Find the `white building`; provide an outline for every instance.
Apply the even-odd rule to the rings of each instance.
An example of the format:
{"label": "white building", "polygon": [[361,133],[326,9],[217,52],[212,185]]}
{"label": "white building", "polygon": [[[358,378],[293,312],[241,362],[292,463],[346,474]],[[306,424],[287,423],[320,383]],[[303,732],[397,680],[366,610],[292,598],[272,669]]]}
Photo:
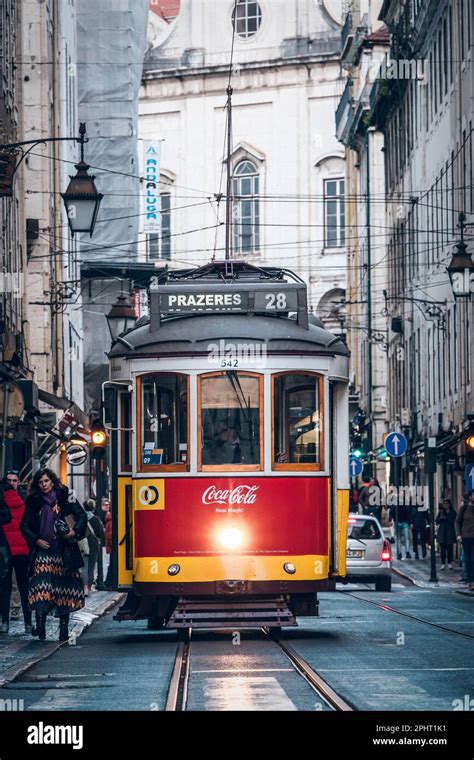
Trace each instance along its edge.
{"label": "white building", "polygon": [[[328,0],[238,0],[232,71],[232,140],[233,205],[232,256],[247,259],[251,264],[289,267],[308,282],[310,304],[336,332],[344,332],[344,317],[340,310],[346,287],[346,261],[344,211],[344,150],[335,137],[334,113],[344,85],[339,62],[342,3]],[[162,140],[161,181],[161,229],[150,235],[141,234],[141,257],[145,260],[169,260],[173,266],[196,265],[225,255],[225,165],[226,105],[233,34],[233,0],[181,0],[159,0],[152,4],[152,13],[161,15],[151,26],[150,49],[146,59],[140,102],[139,135],[142,140]]]}

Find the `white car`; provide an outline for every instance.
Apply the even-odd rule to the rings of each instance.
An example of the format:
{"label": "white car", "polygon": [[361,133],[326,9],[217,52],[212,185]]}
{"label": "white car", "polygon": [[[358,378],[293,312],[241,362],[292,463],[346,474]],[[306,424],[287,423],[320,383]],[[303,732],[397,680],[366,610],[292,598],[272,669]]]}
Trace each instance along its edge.
{"label": "white car", "polygon": [[346,557],[346,576],[340,580],[344,583],[351,582],[375,583],[376,591],[391,591],[391,544],[384,536],[382,528],[378,520],[373,516],[358,515],[350,513],[348,520],[348,527]]}

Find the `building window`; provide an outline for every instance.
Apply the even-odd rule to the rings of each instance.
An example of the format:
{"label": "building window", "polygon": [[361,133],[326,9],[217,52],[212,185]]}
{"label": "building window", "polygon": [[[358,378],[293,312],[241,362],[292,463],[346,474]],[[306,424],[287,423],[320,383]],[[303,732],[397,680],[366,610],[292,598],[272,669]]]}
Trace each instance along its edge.
{"label": "building window", "polygon": [[345,181],[341,179],[325,180],[324,185],[325,228],[325,247],[340,247],[345,245],[345,201],[344,197],[345,189]]}
{"label": "building window", "polygon": [[259,177],[258,170],[252,162],[244,160],[236,166],[233,177],[233,195],[234,199],[233,212],[233,241],[234,253],[249,254],[258,252],[260,244],[259,225]]}
{"label": "building window", "polygon": [[170,193],[164,193],[160,195],[161,201],[161,231],[158,233],[152,233],[148,235],[148,259],[171,259],[171,197]]}
{"label": "building window", "polygon": [[262,17],[261,7],[258,3],[251,0],[238,0],[237,6],[234,9],[232,16],[232,22],[236,32],[242,39],[247,39],[255,35],[260,28]]}

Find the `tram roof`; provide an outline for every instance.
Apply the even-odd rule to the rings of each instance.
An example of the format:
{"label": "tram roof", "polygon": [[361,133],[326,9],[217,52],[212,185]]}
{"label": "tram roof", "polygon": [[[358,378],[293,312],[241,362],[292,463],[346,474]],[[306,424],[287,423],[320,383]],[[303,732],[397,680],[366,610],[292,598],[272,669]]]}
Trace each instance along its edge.
{"label": "tram roof", "polygon": [[146,356],[166,356],[207,354],[209,350],[208,344],[217,341],[236,342],[240,341],[265,343],[268,354],[319,354],[348,356],[349,352],[344,342],[338,337],[326,330],[319,319],[309,314],[307,328],[302,327],[295,318],[279,315],[255,314],[249,316],[244,314],[224,313],[217,314],[196,313],[163,317],[158,329],[152,331],[149,317],[141,318],[134,328],[124,334],[114,345],[109,354],[110,358],[124,356],[135,358]]}
{"label": "tram roof", "polygon": [[[315,354],[349,356],[348,349],[342,340],[325,329],[321,320],[314,315],[308,314],[306,284],[290,270],[272,267],[258,267],[245,261],[225,260],[212,262],[197,268],[173,271],[165,270],[155,278],[154,288],[150,288],[150,317],[141,318],[132,329],[119,337],[109,353],[109,358],[127,356],[131,358],[163,356],[180,356],[205,355],[209,353],[209,344],[223,340],[227,342],[259,342],[265,345],[268,354]],[[284,294],[286,310],[279,313],[267,311],[269,298],[274,305],[276,297]]]}

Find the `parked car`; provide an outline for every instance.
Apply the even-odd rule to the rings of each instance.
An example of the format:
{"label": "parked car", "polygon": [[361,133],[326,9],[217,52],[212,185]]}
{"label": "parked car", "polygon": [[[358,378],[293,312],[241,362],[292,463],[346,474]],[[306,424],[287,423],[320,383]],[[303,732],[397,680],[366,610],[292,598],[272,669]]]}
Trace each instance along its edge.
{"label": "parked car", "polygon": [[372,516],[359,515],[351,513],[348,519],[348,529],[346,555],[347,561],[345,578],[341,579],[343,583],[352,582],[374,583],[377,591],[391,591],[391,544],[384,536],[382,528],[378,520]]}

